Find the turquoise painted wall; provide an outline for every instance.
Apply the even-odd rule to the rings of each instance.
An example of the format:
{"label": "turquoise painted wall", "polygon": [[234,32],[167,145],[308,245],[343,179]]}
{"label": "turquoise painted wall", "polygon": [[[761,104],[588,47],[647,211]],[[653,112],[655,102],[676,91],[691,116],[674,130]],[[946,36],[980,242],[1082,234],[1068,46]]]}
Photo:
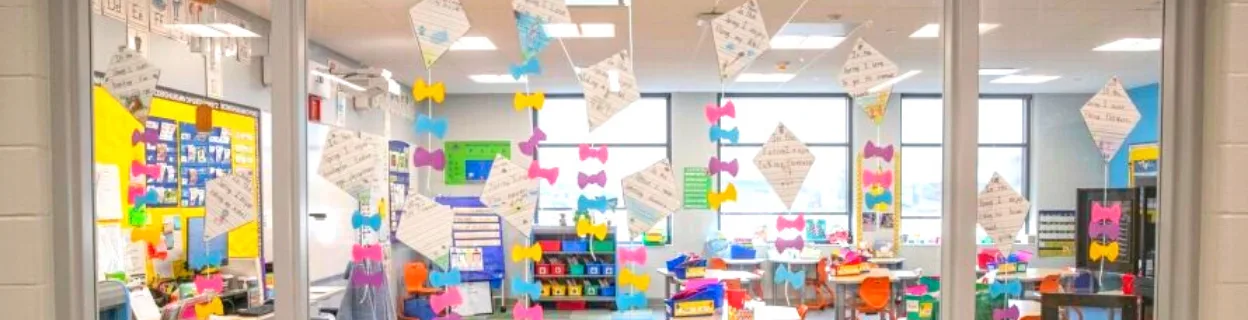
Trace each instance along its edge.
{"label": "turquoise painted wall", "polygon": [[1127,162],[1129,146],[1133,144],[1157,142],[1159,138],[1159,107],[1160,89],[1158,83],[1154,83],[1126,90],[1129,96],[1141,114],[1141,118],[1134,129],[1127,137],[1125,143],[1109,164],[1109,180],[1111,187],[1126,187],[1128,182],[1128,167]]}

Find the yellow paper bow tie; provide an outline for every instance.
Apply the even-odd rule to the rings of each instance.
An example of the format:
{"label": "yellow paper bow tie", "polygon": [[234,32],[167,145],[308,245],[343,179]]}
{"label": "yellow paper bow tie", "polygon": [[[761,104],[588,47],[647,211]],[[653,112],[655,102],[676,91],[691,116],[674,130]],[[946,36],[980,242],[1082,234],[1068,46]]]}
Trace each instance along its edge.
{"label": "yellow paper bow tie", "polygon": [[1098,242],[1091,242],[1089,250],[1089,258],[1093,261],[1098,261],[1102,259],[1108,259],[1109,262],[1115,262],[1119,255],[1119,243],[1117,241],[1107,244],[1102,244]]}
{"label": "yellow paper bow tie", "polygon": [[379,214],[380,215],[384,217],[388,213],[386,199],[383,198],[378,200],[378,210],[377,210]]}
{"label": "yellow paper bow tie", "polygon": [[733,183],[729,183],[727,187],[723,193],[708,192],[707,199],[710,209],[717,210],[723,202],[730,201],[737,201],[737,192]]}
{"label": "yellow paper bow tie", "polygon": [[512,262],[518,262],[527,259],[537,262],[541,260],[542,254],[542,248],[537,244],[533,244],[532,246],[526,247],[517,244],[512,246]]}
{"label": "yellow paper bow tie", "polygon": [[154,244],[161,243],[161,237],[164,230],[148,227],[140,227],[132,229],[131,242],[145,241],[149,244]]}
{"label": "yellow paper bow tie", "polygon": [[431,99],[437,103],[443,103],[445,96],[445,88],[442,82],[434,82],[431,86],[426,83],[423,78],[417,80],[412,89],[413,96],[418,103],[427,99]]}
{"label": "yellow paper bow tie", "polygon": [[591,224],[587,217],[582,216],[578,221],[576,227],[576,232],[579,237],[585,237],[592,234],[596,238],[603,241],[606,237],[608,229],[606,224]]}
{"label": "yellow paper bow tie", "polygon": [[210,315],[224,315],[224,310],[222,302],[219,297],[215,297],[209,302],[194,305],[197,320],[204,320],[208,319]]}
{"label": "yellow paper bow tie", "polygon": [[531,108],[540,111],[544,105],[545,97],[544,92],[540,90],[530,94],[527,94],[517,91],[514,96],[513,105],[516,111],[522,111],[527,108]]}
{"label": "yellow paper bow tie", "polygon": [[648,289],[650,282],[650,276],[643,274],[638,274],[633,272],[629,269],[625,268],[620,272],[619,279],[620,286],[626,286],[630,285],[640,291],[645,291]]}

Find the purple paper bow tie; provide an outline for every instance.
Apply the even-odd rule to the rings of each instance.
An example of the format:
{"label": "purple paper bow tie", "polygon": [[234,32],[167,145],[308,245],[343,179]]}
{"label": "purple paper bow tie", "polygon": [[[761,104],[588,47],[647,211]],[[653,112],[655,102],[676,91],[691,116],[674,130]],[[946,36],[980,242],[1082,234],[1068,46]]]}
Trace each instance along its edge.
{"label": "purple paper bow tie", "polygon": [[804,249],[805,242],[801,236],[799,236],[793,239],[777,239],[775,242],[775,247],[778,252],[783,252],[787,249],[794,249],[800,251]]}
{"label": "purple paper bow tie", "polygon": [[739,168],[738,161],[734,159],[728,162],[720,161],[720,159],[716,157],[711,157],[708,166],[708,171],[710,175],[715,175],[721,173],[727,173],[732,176],[736,176]]}
{"label": "purple paper bow tie", "polygon": [[536,160],[532,161],[528,170],[528,177],[531,179],[544,178],[552,185],[555,183],[559,175],[559,167],[547,168],[541,168],[540,163]]}
{"label": "purple paper bow tie", "polygon": [[1120,223],[1121,213],[1121,202],[1112,202],[1112,205],[1106,206],[1095,201],[1092,205],[1091,221],[1096,222],[1106,220],[1112,222],[1113,225],[1117,225]]}
{"label": "purple paper bow tie", "polygon": [[1102,224],[1097,221],[1090,221],[1088,232],[1090,237],[1095,238],[1105,238],[1112,241],[1118,239],[1120,235],[1120,225],[1117,223]]}
{"label": "purple paper bow tie", "polygon": [[887,162],[891,162],[894,154],[894,149],[892,144],[884,145],[878,145],[873,141],[867,141],[866,145],[863,152],[864,159],[869,159],[875,157],[880,158]]}
{"label": "purple paper bow tie", "polygon": [[350,283],[355,287],[370,287],[379,288],[383,286],[384,282],[384,273],[379,271],[377,272],[367,272],[363,269],[363,265],[357,265],[351,269]]}
{"label": "purple paper bow tie", "polygon": [[136,145],[141,142],[146,143],[151,143],[156,140],[157,132],[155,129],[139,130],[136,129],[132,134],[132,145]]}
{"label": "purple paper bow tie", "polygon": [[437,149],[431,152],[419,146],[415,151],[413,157],[413,167],[430,167],[436,170],[440,171],[444,169],[446,161],[446,157],[444,151],[441,149]]}
{"label": "purple paper bow tie", "polygon": [[705,107],[705,114],[708,122],[713,124],[723,117],[735,117],[735,105],[730,101],[729,101],[722,107],[718,107],[713,103],[708,103]]}
{"label": "purple paper bow tie", "polygon": [[519,149],[524,155],[532,157],[535,153],[538,145],[541,141],[545,141],[547,138],[545,133],[539,128],[535,127],[532,135],[527,141],[519,143]]}
{"label": "purple paper bow tie", "polygon": [[594,148],[586,144],[580,144],[579,147],[579,158],[583,161],[589,158],[597,158],[601,162],[605,163],[608,158],[608,154],[607,147],[605,146]]}
{"label": "purple paper bow tie", "polygon": [[605,171],[601,171],[597,173],[592,175],[587,175],[584,173],[578,173],[578,184],[581,189],[585,189],[588,185],[592,184],[596,184],[602,187],[605,187],[606,179],[607,181]]}
{"label": "purple paper bow tie", "polygon": [[1015,320],[1019,319],[1020,315],[1020,311],[1017,306],[1012,306],[1005,309],[997,309],[993,310],[993,320]]}

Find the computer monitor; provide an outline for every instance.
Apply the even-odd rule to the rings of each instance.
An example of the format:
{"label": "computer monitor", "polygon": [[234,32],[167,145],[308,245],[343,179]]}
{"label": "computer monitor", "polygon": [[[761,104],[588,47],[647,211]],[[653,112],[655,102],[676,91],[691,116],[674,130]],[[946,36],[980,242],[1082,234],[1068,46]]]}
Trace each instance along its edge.
{"label": "computer monitor", "polygon": [[205,219],[202,217],[192,217],[187,219],[187,238],[186,244],[188,261],[194,257],[204,258],[205,257],[219,258],[219,265],[223,266],[228,263],[228,233],[220,235],[208,241],[204,241],[204,235]]}

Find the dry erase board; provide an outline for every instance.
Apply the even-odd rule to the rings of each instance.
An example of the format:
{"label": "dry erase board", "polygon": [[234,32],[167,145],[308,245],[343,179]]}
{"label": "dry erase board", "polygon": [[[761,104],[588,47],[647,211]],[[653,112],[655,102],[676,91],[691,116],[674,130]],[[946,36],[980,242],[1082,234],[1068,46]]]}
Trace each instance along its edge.
{"label": "dry erase board", "polygon": [[511,141],[448,141],[444,145],[446,151],[447,163],[444,173],[444,184],[449,185],[462,185],[471,182],[483,182],[487,179],[494,157],[499,154],[510,160],[511,152]]}

